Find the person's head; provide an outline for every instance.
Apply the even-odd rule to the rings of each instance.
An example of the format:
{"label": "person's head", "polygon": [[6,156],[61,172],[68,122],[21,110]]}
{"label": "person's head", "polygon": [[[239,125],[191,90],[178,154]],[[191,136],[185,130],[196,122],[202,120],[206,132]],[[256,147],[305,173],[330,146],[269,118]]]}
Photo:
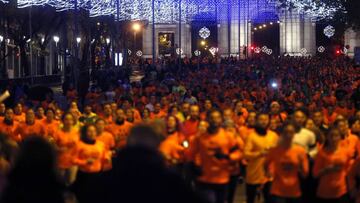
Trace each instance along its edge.
{"label": "person's head", "polygon": [[100,134],[104,132],[106,125],[106,124],[105,120],[100,118],[101,119],[97,119],[95,123],[97,130],[98,134]]}
{"label": "person's head", "polygon": [[349,126],[351,130],[351,133],[356,135],[359,136],[360,134],[360,119],[356,118],[357,117],[353,117],[349,119]]}
{"label": "person's head", "polygon": [[52,121],[53,121],[55,117],[55,113],[53,109],[50,108],[46,110],[46,117],[47,121],[51,122]]}
{"label": "person's head", "polygon": [[0,105],[0,114],[4,114],[6,110],[6,108],[5,104],[1,102]]}
{"label": "person's head", "polygon": [[281,113],[280,112],[280,107],[281,107],[279,103],[276,101],[275,101],[271,103],[270,108],[270,114],[274,114],[273,115]]}
{"label": "person's head", "polygon": [[126,117],[127,121],[132,122],[134,122],[134,111],[131,109],[126,109]]}
{"label": "person's head", "polygon": [[67,129],[68,130],[72,128],[75,124],[75,119],[72,113],[68,112],[69,113],[65,113],[62,118],[62,121],[64,129]]}
{"label": "person's head", "polygon": [[241,112],[241,111],[243,108],[243,102],[241,101],[237,101],[235,105],[235,111],[240,112]]}
{"label": "person's head", "polygon": [[14,112],[16,115],[20,115],[23,111],[23,108],[21,103],[17,103],[14,108]]}
{"label": "person's head", "polygon": [[132,104],[132,100],[129,98],[127,98],[123,100],[122,107],[125,109],[131,108]]}
{"label": "person's head", "polygon": [[[17,178],[14,176],[20,175],[22,178],[18,181],[27,181],[30,179],[34,179],[34,181],[42,181],[48,178],[55,178],[55,170],[56,156],[55,151],[51,144],[46,140],[38,136],[32,136],[27,138],[21,143],[19,152],[17,157],[13,168],[9,175],[10,179]],[[12,184],[11,179],[9,183]],[[53,177],[49,177],[50,174]],[[25,177],[28,180],[24,180]],[[46,180],[49,181],[54,181],[52,180]]]}
{"label": "person's head", "polygon": [[56,109],[55,112],[55,119],[57,120],[61,120],[61,119],[63,115],[63,111],[62,113],[61,109]]}
{"label": "person's head", "polygon": [[111,116],[112,115],[112,111],[111,106],[110,104],[104,104],[103,107],[103,112],[105,116]]}
{"label": "person's head", "polygon": [[160,103],[156,103],[154,107],[154,111],[155,113],[159,113],[161,109],[161,104]]}
{"label": "person's head", "polygon": [[270,121],[269,115],[265,113],[262,113],[258,114],[258,115],[256,119],[256,127],[262,128],[263,129],[267,129],[269,127]]}
{"label": "person's head", "polygon": [[178,112],[178,107],[175,105],[174,105],[170,107],[169,110],[169,115],[174,116],[176,116],[177,115],[179,111]]}
{"label": "person's head", "polygon": [[336,127],[329,129],[329,130],[326,134],[324,143],[324,147],[327,148],[336,148],[341,140],[342,138],[340,130],[337,128]]}
{"label": "person's head", "polygon": [[151,114],[150,110],[148,108],[144,108],[142,115],[143,120],[144,119],[146,119],[150,118],[150,114]]}
{"label": "person's head", "polygon": [[169,116],[167,119],[166,123],[168,131],[168,132],[172,132],[177,131],[179,126],[177,118],[174,116]]}
{"label": "person's head", "polygon": [[277,131],[280,125],[280,121],[276,118],[272,118],[271,120],[270,118],[269,129],[273,131]]}
{"label": "person's head", "polygon": [[212,104],[211,100],[207,99],[206,99],[204,103],[205,112],[206,111],[208,111],[212,109]]}
{"label": "person's head", "polygon": [[191,111],[190,108],[191,108],[189,103],[185,102],[181,105],[181,111],[184,115],[185,116],[189,115],[190,111]]}
{"label": "person's head", "polygon": [[85,126],[84,126],[82,130],[81,137],[81,141],[88,144],[94,144],[96,140],[96,138],[98,134],[96,126],[93,124],[89,124]]}
{"label": "person's head", "polygon": [[138,146],[145,147],[151,149],[157,150],[161,142],[161,134],[160,134],[155,130],[153,126],[144,124],[140,124],[132,128],[127,139],[127,146]]}
{"label": "person's head", "polygon": [[161,106],[165,107],[168,106],[169,103],[167,97],[165,96],[164,95],[161,99]]}
{"label": "person's head", "polygon": [[312,118],[316,126],[321,127],[323,125],[324,121],[324,116],[322,111],[320,110],[318,110],[314,112]]}
{"label": "person's head", "polygon": [[34,110],[30,109],[26,112],[26,116],[25,119],[27,124],[32,125],[35,121],[35,114]]}
{"label": "person's head", "polygon": [[305,123],[307,119],[307,117],[304,111],[300,110],[296,110],[294,113],[294,114],[293,118],[295,123],[296,123],[302,127],[304,127]]}
{"label": "person's head", "polygon": [[38,107],[36,113],[37,118],[41,119],[45,116],[45,112],[43,107]]}
{"label": "person's head", "polygon": [[223,112],[223,119],[226,120],[233,120],[233,110],[230,108],[226,108]]}
{"label": "person's head", "polygon": [[222,126],[223,120],[223,118],[221,112],[218,110],[214,109],[209,111],[207,117],[209,125],[208,130],[209,133],[212,134],[216,133],[218,129]]}
{"label": "person's head", "polygon": [[71,109],[78,109],[78,106],[76,102],[74,100],[72,103],[71,101],[70,108]]}
{"label": "person's head", "polygon": [[111,110],[114,114],[118,108],[118,106],[116,102],[113,102],[109,105],[111,106]]}
{"label": "person's head", "polygon": [[249,112],[249,114],[247,120],[247,126],[251,128],[255,127],[256,123],[256,120],[257,116],[256,112],[253,111]]}
{"label": "person's head", "polygon": [[345,138],[349,132],[349,128],[347,120],[343,119],[339,119],[334,122],[334,126],[338,129],[343,139],[344,138]]}
{"label": "person's head", "polygon": [[206,133],[209,126],[209,123],[206,121],[200,121],[198,127],[198,131],[201,135],[202,134]]}
{"label": "person's head", "polygon": [[224,125],[223,125],[225,130],[228,130],[226,131],[231,132],[235,134],[236,132],[236,126],[235,122],[231,119],[224,119]]}
{"label": "person's head", "polygon": [[151,104],[155,104],[157,100],[156,101],[156,96],[152,95],[150,98],[150,102]]}
{"label": "person's head", "polygon": [[90,105],[86,105],[84,108],[84,113],[88,115],[92,113],[92,107]]}
{"label": "person's head", "polygon": [[198,105],[191,105],[190,110],[190,119],[194,120],[198,120],[200,115],[200,110]]}
{"label": "person's head", "polygon": [[280,132],[281,136],[281,138],[284,142],[288,144],[288,143],[292,143],[293,138],[296,133],[298,132],[298,128],[296,124],[292,122],[285,122],[282,127]]}
{"label": "person's head", "polygon": [[125,113],[123,109],[117,109],[115,114],[116,118],[116,123],[120,124],[124,122],[126,118],[126,117]]}
{"label": "person's head", "polygon": [[304,127],[309,130],[313,130],[313,129],[317,128],[317,127],[312,119],[307,119],[305,123],[305,126]]}
{"label": "person's head", "polygon": [[12,122],[13,121],[14,113],[12,109],[11,108],[7,108],[9,109],[6,109],[4,117],[4,120],[8,122]]}

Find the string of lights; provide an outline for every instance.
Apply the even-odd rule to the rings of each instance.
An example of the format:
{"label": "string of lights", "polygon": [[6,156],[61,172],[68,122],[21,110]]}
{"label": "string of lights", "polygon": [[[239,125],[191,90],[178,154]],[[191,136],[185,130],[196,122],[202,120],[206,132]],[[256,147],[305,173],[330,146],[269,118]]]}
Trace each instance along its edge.
{"label": "string of lights", "polygon": [[[275,23],[278,19],[279,8],[292,8],[309,16],[313,19],[321,19],[332,16],[340,8],[332,7],[326,5],[320,1],[314,0],[180,0],[154,0],[155,12],[155,23],[175,23],[179,21],[179,2],[181,2],[181,22],[188,22],[194,20],[207,20],[228,21],[229,15],[232,20],[242,19],[246,18],[256,23],[260,23],[274,21]],[[111,15],[119,16],[119,20],[144,20],[152,23],[152,0],[77,0],[78,9],[84,9],[88,11],[91,17]],[[18,0],[18,7],[23,8],[31,6],[41,6],[48,5],[54,7],[58,11],[70,10],[75,8],[75,0]],[[117,15],[117,7],[120,7],[119,15]],[[2,2],[7,2],[7,0],[0,0]]]}
{"label": "string of lights", "polygon": [[10,1],[4,0],[0,0],[0,3],[8,3]]}

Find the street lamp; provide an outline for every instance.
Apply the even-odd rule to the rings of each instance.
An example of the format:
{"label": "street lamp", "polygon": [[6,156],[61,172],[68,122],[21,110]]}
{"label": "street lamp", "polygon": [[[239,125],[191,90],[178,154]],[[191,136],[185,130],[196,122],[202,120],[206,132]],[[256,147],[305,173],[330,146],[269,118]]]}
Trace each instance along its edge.
{"label": "street lamp", "polygon": [[54,36],[53,39],[56,44],[56,47],[60,39],[58,36]]}
{"label": "street lamp", "polygon": [[140,32],[141,27],[140,23],[136,22],[134,24],[133,22],[132,28],[134,31],[134,50],[136,50],[136,35],[139,30]]}
{"label": "street lamp", "polygon": [[202,46],[205,46],[206,45],[206,41],[204,40],[202,40],[201,43]]}
{"label": "street lamp", "polygon": [[4,38],[1,34],[0,36],[0,43],[2,43],[4,39]]}
{"label": "street lamp", "polygon": [[78,45],[81,41],[81,38],[79,37],[78,38],[77,36],[76,41]]}
{"label": "street lamp", "polygon": [[111,38],[106,38],[106,42],[108,46],[109,45],[111,40],[109,39]]}

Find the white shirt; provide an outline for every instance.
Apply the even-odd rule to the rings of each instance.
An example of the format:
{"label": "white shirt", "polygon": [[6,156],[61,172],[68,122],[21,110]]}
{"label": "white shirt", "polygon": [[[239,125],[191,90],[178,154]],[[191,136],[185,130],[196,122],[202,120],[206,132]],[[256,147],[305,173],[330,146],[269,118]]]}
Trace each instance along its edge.
{"label": "white shirt", "polygon": [[316,135],[311,131],[305,128],[303,128],[294,136],[293,141],[293,143],[298,145],[304,148],[308,154],[312,157],[316,155],[317,151],[316,147],[314,147],[316,143]]}

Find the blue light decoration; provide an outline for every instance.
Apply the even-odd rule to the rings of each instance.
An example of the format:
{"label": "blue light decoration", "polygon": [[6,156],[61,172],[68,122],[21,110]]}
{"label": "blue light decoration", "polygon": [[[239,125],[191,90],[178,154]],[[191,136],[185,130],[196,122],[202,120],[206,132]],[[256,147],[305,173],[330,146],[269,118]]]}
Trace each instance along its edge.
{"label": "blue light decoration", "polygon": [[[330,7],[318,0],[17,0],[18,7],[23,8],[31,6],[42,6],[49,5],[59,11],[71,10],[75,8],[75,1],[77,1],[78,8],[88,10],[90,17],[105,16],[119,16],[119,21],[124,20],[142,20],[152,23],[152,1],[154,2],[155,23],[178,23],[181,10],[181,22],[190,22],[194,20],[201,21],[214,20],[218,21],[223,21],[243,19],[247,19],[254,23],[260,23],[272,21],[276,21],[279,19],[278,14],[282,8],[291,8],[308,15],[315,19],[331,18],[337,10],[342,9],[341,7]],[[181,4],[181,9],[179,9],[179,1]],[[2,2],[7,2],[7,0],[0,0]]]}
{"label": "blue light decoration", "polygon": [[9,3],[9,1],[5,0],[0,0],[0,3]]}

